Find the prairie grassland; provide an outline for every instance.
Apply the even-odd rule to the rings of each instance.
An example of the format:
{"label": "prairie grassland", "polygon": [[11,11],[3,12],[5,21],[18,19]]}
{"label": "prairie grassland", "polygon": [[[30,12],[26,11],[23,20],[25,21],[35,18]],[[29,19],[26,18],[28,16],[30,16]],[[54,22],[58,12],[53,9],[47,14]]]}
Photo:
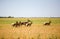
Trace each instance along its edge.
{"label": "prairie grassland", "polygon": [[[60,18],[0,18],[0,39],[60,39]],[[30,26],[28,26],[28,27],[23,25],[19,27],[14,27],[10,24],[16,21],[27,21],[27,19],[29,19],[34,23]],[[46,26],[42,24],[47,21],[51,20],[52,21],[51,25],[46,25]]]}

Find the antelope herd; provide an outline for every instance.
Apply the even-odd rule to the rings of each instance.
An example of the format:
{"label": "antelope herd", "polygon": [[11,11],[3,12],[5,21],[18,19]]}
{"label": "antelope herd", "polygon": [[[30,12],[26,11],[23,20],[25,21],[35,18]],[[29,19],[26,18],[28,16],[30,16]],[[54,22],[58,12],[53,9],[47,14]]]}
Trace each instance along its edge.
{"label": "antelope herd", "polygon": [[[31,26],[32,25],[32,21],[30,20],[28,20],[24,22],[18,21],[17,21],[14,23],[12,23],[13,28],[15,25],[15,27],[24,25],[27,26]],[[51,21],[47,21],[49,22],[44,22],[43,26],[44,25],[51,25]]]}
{"label": "antelope herd", "polygon": [[27,26],[31,26],[32,25],[32,21],[31,20],[27,20],[26,22],[17,21],[14,23],[12,23],[13,28],[15,25],[15,27],[24,25]]}

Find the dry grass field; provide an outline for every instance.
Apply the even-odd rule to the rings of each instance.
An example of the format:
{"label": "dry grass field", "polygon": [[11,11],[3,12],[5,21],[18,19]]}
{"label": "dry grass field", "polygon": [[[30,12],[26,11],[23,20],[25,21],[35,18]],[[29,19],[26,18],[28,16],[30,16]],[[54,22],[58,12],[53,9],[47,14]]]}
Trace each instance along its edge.
{"label": "dry grass field", "polygon": [[[0,39],[60,39],[60,18],[0,18]],[[33,22],[32,25],[27,27],[28,26],[23,25],[19,27],[14,27],[10,24],[17,21],[27,21],[25,20],[29,19]],[[52,21],[51,25],[44,25],[43,26],[44,22],[48,21],[51,20]]]}

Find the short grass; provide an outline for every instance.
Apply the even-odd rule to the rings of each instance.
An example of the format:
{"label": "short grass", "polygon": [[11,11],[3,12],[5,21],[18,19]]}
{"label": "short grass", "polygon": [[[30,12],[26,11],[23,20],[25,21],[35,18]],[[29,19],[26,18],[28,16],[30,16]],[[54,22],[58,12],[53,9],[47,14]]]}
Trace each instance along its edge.
{"label": "short grass", "polygon": [[33,23],[38,24],[51,20],[53,24],[59,24],[60,22],[60,18],[0,18],[0,24],[10,24],[17,21],[27,21],[27,19],[30,19]]}

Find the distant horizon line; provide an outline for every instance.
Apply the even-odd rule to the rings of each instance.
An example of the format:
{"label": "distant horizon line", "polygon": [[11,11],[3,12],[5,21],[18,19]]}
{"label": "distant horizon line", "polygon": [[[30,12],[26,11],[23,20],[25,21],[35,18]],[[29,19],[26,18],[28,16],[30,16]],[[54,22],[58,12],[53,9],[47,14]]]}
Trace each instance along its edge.
{"label": "distant horizon line", "polygon": [[[39,18],[40,17],[51,17],[51,18],[55,17],[59,17],[60,18],[59,16],[37,16],[39,17],[35,16],[33,16]],[[21,17],[22,19],[22,16],[9,16],[11,17],[15,17],[13,18],[18,17],[18,18]],[[8,16],[0,16],[1,17],[10,17]],[[31,16],[32,19],[34,17],[32,16]],[[28,16],[27,18],[29,18]],[[24,19],[24,16],[23,17]]]}

